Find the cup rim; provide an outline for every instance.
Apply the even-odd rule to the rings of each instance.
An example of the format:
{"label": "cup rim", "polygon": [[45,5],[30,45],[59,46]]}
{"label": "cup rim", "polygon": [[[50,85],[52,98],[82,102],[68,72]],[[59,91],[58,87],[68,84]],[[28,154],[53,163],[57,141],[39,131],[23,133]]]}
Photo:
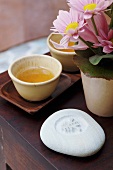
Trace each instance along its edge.
{"label": "cup rim", "polygon": [[[25,85],[33,86],[34,85],[42,85],[47,84],[57,79],[60,75],[62,71],[62,64],[56,59],[48,55],[38,54],[32,54],[30,55],[26,55],[19,58],[13,61],[10,65],[8,69],[8,73],[11,79],[20,84]],[[37,82],[33,83],[27,82],[20,80],[14,76],[11,70],[14,64],[19,61],[25,59],[23,58],[37,57],[35,56],[40,57],[47,58],[51,59],[50,58],[56,62],[57,62],[57,63],[59,66],[59,70],[57,74],[55,75],[54,76],[54,77],[49,80],[43,82],[39,82],[35,83]]]}
{"label": "cup rim", "polygon": [[76,53],[74,52],[70,52],[60,51],[54,48],[50,45],[50,39],[52,35],[55,35],[55,33],[50,33],[48,37],[47,38],[47,44],[51,51],[52,50],[55,52],[59,54],[63,54],[67,55],[71,54],[72,55],[76,55]]}

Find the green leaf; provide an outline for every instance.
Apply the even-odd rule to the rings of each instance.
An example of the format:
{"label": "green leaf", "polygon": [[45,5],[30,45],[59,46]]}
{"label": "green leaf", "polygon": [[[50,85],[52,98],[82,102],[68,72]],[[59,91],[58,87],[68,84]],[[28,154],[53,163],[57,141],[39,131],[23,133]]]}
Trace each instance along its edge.
{"label": "green leaf", "polygon": [[75,50],[75,52],[77,55],[78,56],[86,58],[89,58],[91,56],[95,55],[95,53],[91,51],[93,50],[90,50],[89,48],[85,50]]}
{"label": "green leaf", "polygon": [[89,58],[85,58],[83,54],[83,58],[82,56],[75,56],[74,59],[75,63],[82,72],[87,76],[95,78],[103,78],[108,80],[112,80],[111,79],[113,80],[113,63],[112,61],[109,61],[106,66],[96,65],[94,65],[89,62]]}
{"label": "green leaf", "polygon": [[89,60],[91,64],[95,65],[99,64],[100,61],[104,58],[111,58],[112,59],[113,58],[113,54],[107,54],[105,55],[95,55],[89,58]]}

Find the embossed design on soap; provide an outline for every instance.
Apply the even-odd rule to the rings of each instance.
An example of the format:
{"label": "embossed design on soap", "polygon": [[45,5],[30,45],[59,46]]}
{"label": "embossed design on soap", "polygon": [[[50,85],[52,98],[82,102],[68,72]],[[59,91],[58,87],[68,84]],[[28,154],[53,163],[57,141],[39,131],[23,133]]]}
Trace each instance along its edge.
{"label": "embossed design on soap", "polygon": [[76,135],[85,131],[88,126],[88,124],[85,120],[80,118],[76,118],[75,116],[71,115],[69,116],[64,116],[59,119],[55,122],[55,128],[57,131],[58,132],[62,134],[66,134],[69,135],[73,134]]}

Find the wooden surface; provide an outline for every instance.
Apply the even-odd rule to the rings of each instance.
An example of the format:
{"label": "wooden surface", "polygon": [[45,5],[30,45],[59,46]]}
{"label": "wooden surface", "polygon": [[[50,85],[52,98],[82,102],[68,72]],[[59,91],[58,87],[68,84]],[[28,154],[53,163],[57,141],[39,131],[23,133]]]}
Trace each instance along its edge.
{"label": "wooden surface", "polygon": [[7,49],[17,44],[41,37],[42,36],[46,36],[50,33],[50,29],[53,25],[52,23],[58,14],[59,9],[69,9],[65,0],[58,0],[60,1],[54,0],[0,0],[0,51],[6,50]]}
{"label": "wooden surface", "polygon": [[[4,157],[6,163],[10,166],[12,170],[108,170],[113,170],[113,118],[102,118],[95,115],[88,111],[85,102],[82,87],[81,80],[74,85],[64,94],[54,102],[50,105],[46,106],[45,108],[41,110],[40,114],[32,115],[34,116],[28,114],[24,111],[15,106],[4,99],[0,98],[0,123],[2,131],[1,147],[3,148],[3,152],[0,152],[0,158]],[[64,155],[53,151],[49,149],[41,142],[39,132],[40,134],[40,128],[45,119],[50,115],[56,111],[60,109],[64,109],[65,108],[76,108],[85,111],[91,115],[103,128],[105,132],[106,136],[106,141],[104,147],[96,154],[90,157],[85,158],[81,158]],[[0,75],[0,85],[8,79],[7,72]],[[0,164],[1,166],[1,161]],[[1,170],[5,169],[0,169]]]}
{"label": "wooden surface", "polygon": [[39,102],[29,102],[25,100],[19,95],[14,86],[12,81],[10,80],[6,82],[1,85],[0,92],[0,96],[10,102],[22,109],[28,113],[33,115],[34,114],[38,111],[44,107],[49,103],[56,99],[56,97],[57,97],[63,93],[65,92],[65,90],[72,86],[72,85],[80,79],[80,74],[75,74],[77,75],[73,74],[75,75],[64,73],[66,74],[61,74],[59,82],[56,89],[52,94],[51,96],[44,100]]}
{"label": "wooden surface", "polygon": [[0,126],[0,170],[6,170],[5,159],[4,155],[3,142],[3,133],[1,125]]}

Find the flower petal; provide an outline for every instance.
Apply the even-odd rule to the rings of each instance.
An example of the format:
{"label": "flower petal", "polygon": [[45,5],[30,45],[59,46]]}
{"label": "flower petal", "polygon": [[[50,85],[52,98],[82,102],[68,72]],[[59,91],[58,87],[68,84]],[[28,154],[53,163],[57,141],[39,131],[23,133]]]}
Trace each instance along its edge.
{"label": "flower petal", "polygon": [[103,51],[105,53],[109,53],[113,52],[113,48],[109,48],[108,46],[104,46]]}

